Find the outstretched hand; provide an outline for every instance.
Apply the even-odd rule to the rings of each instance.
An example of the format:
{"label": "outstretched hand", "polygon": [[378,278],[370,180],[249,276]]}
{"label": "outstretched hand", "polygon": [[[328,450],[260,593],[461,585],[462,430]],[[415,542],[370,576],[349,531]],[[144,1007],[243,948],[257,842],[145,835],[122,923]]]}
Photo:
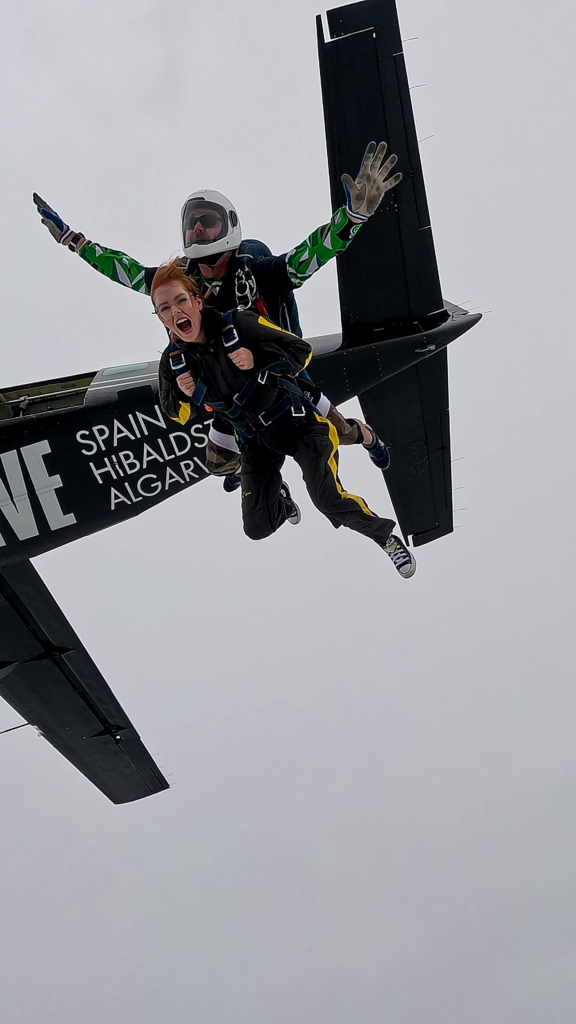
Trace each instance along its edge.
{"label": "outstretched hand", "polygon": [[242,347],[229,354],[229,357],[238,368],[242,370],[248,370],[254,368],[254,357],[252,352],[248,348]]}
{"label": "outstretched hand", "polygon": [[388,178],[389,173],[396,164],[398,159],[396,154],[392,154],[384,161],[387,148],[387,143],[381,141],[378,145],[374,142],[370,142],[366,149],[360,169],[355,180],[348,174],[343,174],[341,179],[345,190],[347,202],[347,211],[350,217],[360,222],[366,221],[375,212],[385,193],[399,183],[402,178],[402,174],[398,173]]}
{"label": "outstretched hand", "polygon": [[86,240],[84,235],[74,232],[62,219],[37,193],[33,193],[33,201],[41,218],[41,222],[49,231],[52,236],[59,244],[66,245],[73,251],[77,251],[80,246]]}

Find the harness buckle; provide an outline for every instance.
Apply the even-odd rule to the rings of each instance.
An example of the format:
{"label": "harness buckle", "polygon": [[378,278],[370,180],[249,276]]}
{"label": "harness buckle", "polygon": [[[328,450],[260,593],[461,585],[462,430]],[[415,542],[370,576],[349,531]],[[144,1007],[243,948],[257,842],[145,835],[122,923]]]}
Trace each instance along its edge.
{"label": "harness buckle", "polygon": [[169,353],[170,367],[175,374],[179,375],[186,370],[186,361],[183,352],[179,351]]}
{"label": "harness buckle", "polygon": [[223,328],[222,335],[223,344],[226,349],[238,346],[239,340],[236,330],[233,324],[231,324]]}
{"label": "harness buckle", "polygon": [[268,378],[269,372],[268,370],[261,372],[258,376],[258,383],[262,384],[262,385],[266,383]]}

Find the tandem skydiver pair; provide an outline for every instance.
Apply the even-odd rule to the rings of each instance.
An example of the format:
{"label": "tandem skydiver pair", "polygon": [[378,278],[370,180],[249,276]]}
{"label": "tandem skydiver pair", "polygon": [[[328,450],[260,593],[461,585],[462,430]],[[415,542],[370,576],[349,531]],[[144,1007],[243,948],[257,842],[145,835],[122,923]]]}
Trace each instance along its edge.
{"label": "tandem skydiver pair", "polygon": [[387,469],[390,453],[370,428],[356,420],[345,421],[304,373],[313,351],[301,337],[293,292],[324,263],[347,248],[362,223],[373,214],[385,193],[401,180],[401,173],[388,177],[398,158],[393,154],[385,161],[386,143],[368,145],[357,179],[342,177],[348,203],[298,247],[279,257],[240,252],[241,236],[238,215],[225,198],[202,192],[189,197],[181,212],[185,258],[156,268],[145,268],[122,253],[102,249],[71,230],[37,195],[33,196],[44,223],[58,242],[68,245],[101,272],[127,286],[151,295],[157,312],[171,336],[160,363],[161,408],[181,424],[194,416],[199,405],[209,405],[217,414],[209,444],[207,467],[218,475],[236,473],[241,459],[242,510],[245,533],[254,540],[271,535],[286,521],[297,522],[300,514],[279,472],[287,454],[299,463],[312,501],[336,527],[344,525],[372,538],[389,556],[400,575],[409,579],[417,569],[415,559],[399,538],[392,534],[394,523],[374,514],[362,499],[343,490],[338,475],[336,454],[339,443],[364,443],[378,468]]}
{"label": "tandem skydiver pair", "polygon": [[[345,206],[336,211],[329,224],[321,226],[299,245],[282,256],[273,256],[266,244],[254,239],[242,239],[240,220],[234,207],[225,196],[212,190],[201,190],[188,197],[181,211],[182,242],[184,254],[181,265],[185,272],[199,282],[212,307],[223,313],[230,309],[254,305],[270,320],[298,335],[302,335],[294,292],[333,257],[346,250],[366,215],[352,218]],[[46,202],[34,193],[34,201],[45,225],[57,242],[67,246],[107,278],[148,296],[157,267],[147,267],[126,254],[89,241],[82,233],[74,232]],[[234,435],[229,424],[217,414],[211,427],[206,457],[207,468],[215,475],[224,477],[224,488],[231,491],[237,486],[240,459]],[[357,419],[345,419],[319,391],[316,406],[336,427],[341,445],[362,444],[367,450],[372,462],[383,471],[387,469],[390,459],[389,451],[370,428]],[[359,177],[363,182],[381,165],[386,146],[369,147]],[[349,187],[356,187],[351,178]]]}

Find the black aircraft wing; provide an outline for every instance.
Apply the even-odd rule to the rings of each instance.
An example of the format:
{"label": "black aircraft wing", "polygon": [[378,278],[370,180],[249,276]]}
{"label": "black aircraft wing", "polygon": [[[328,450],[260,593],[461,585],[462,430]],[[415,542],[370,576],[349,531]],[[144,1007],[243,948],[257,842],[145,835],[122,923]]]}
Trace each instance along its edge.
{"label": "black aircraft wing", "polygon": [[[365,0],[327,12],[330,40],[324,38],[321,19],[317,18],[320,66],[333,208],[342,204],[341,173],[355,174],[368,141],[387,140],[390,152],[396,152],[404,180],[386,196],[372,218],[362,228],[352,246],[337,261],[343,337],[346,349],[422,334],[426,336],[466,312],[444,303],[441,291],[395,0]],[[414,544],[422,544],[453,531],[447,359],[445,350],[433,351],[429,357],[359,395],[365,418],[393,448],[392,464],[385,477],[403,535],[412,535]],[[471,318],[460,327],[470,327],[479,317]]]}
{"label": "black aircraft wing", "polygon": [[170,788],[116,698],[37,572],[28,560],[2,567],[0,571],[0,694],[26,721],[35,726],[48,741],[115,804],[133,801]]}

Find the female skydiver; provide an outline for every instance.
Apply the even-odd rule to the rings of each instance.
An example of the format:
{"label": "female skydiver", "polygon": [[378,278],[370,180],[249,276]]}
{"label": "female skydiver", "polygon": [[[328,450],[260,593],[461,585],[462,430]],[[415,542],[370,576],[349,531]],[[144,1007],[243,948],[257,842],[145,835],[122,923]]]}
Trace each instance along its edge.
{"label": "female skydiver", "polygon": [[[328,224],[321,226],[299,245],[284,255],[275,257],[263,243],[252,240],[242,240],[240,221],[233,204],[217,191],[201,190],[190,195],[182,207],[181,217],[184,272],[194,277],[210,292],[211,304],[221,312],[255,303],[268,318],[301,336],[294,291],[337,254],[345,251],[361,225],[376,209],[384,193],[401,179],[401,173],[386,179],[397,159],[393,154],[384,162],[386,143],[371,143],[367,148],[356,182],[347,175],[342,176],[348,204],[336,211]],[[82,233],[74,232],[47,203],[34,193],[33,199],[44,224],[56,241],[67,246],[103,275],[140,293],[148,294],[157,267],[146,267],[125,253],[109,249],[87,240]],[[372,430],[359,420],[344,418],[323,394],[317,407],[336,427],[341,445],[362,444],[374,464],[384,472],[390,463],[389,451]],[[227,423],[216,415],[211,428],[207,453],[207,465],[214,474],[223,476],[226,490],[233,490],[238,482],[239,456],[233,433]]]}
{"label": "female skydiver", "polygon": [[335,456],[339,438],[333,425],[309,401],[297,376],[310,361],[312,350],[307,342],[273,324],[253,308],[222,313],[205,308],[199,284],[185,274],[177,260],[159,267],[152,282],[151,295],[156,313],[170,333],[174,350],[166,349],[160,359],[159,378],[161,407],[168,416],[183,424],[196,415],[197,408],[207,403],[234,429],[241,451],[242,516],[245,534],[252,539],[262,539],[274,533],[286,520],[296,525],[301,514],[279,472],[287,454],[299,464],[311,500],[335,527],[346,526],[373,539],[388,554],[402,578],[410,578],[416,570],[415,558],[398,537],[392,534],[394,523],[373,513],[361,498],[346,492],[339,481]]}

